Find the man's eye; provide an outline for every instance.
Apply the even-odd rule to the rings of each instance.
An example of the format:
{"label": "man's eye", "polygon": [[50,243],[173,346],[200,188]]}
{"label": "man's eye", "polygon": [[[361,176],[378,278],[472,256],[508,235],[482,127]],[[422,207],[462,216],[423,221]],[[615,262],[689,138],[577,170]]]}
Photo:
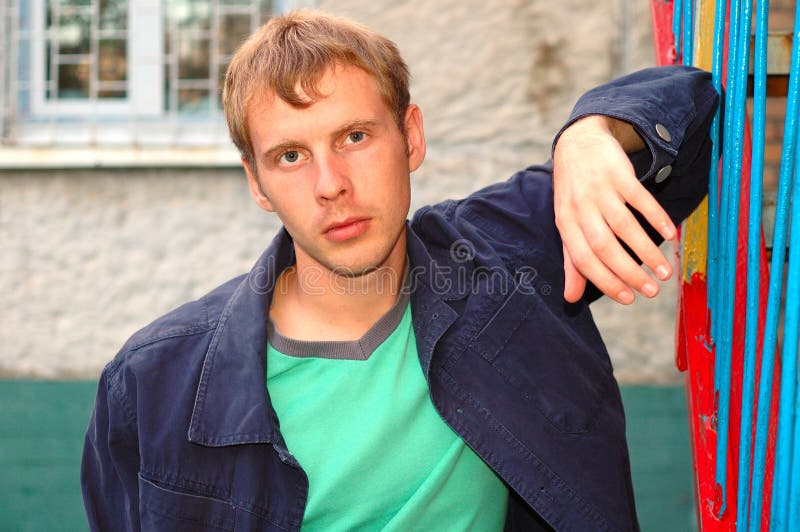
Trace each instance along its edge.
{"label": "man's eye", "polygon": [[300,157],[299,151],[291,150],[293,151],[288,151],[283,154],[280,158],[280,162],[292,164],[297,162]]}
{"label": "man's eye", "polygon": [[365,133],[358,131],[354,132],[349,133],[348,137],[348,141],[355,143],[361,142],[364,138],[365,137]]}

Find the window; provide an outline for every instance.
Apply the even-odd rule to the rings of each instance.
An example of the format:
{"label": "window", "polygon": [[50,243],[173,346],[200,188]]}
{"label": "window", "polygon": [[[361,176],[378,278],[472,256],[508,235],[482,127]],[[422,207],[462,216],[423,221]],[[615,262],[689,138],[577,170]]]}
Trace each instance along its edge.
{"label": "window", "polygon": [[221,111],[220,93],[225,71],[237,44],[276,12],[309,4],[301,1],[239,0],[6,0],[0,12],[0,143],[17,147],[69,146],[119,147],[226,146],[230,145]]}

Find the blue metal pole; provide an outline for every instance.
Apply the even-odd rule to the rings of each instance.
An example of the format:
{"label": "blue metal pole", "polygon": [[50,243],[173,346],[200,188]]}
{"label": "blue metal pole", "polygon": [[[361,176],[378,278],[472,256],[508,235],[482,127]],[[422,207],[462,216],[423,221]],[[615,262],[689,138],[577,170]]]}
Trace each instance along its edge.
{"label": "blue metal pole", "polygon": [[[735,75],[736,48],[738,44],[739,14],[741,7],[741,0],[735,0],[734,4],[730,5],[727,68],[727,81],[724,105],[725,107],[723,131],[722,174],[721,173],[718,234],[714,237],[719,244],[718,253],[717,274],[718,290],[712,294],[713,308],[715,312],[712,322],[712,335],[715,340],[717,356],[719,358],[719,352],[725,352],[725,346],[720,332],[725,321],[725,288],[727,284],[725,277],[727,270],[726,265],[729,259],[726,236],[727,232],[729,207],[731,192],[733,148],[735,134],[734,130]],[[715,390],[718,395],[722,383],[719,371],[715,371]],[[719,368],[719,364],[715,364],[715,369]]]}
{"label": "blue metal pole", "polygon": [[[708,229],[707,288],[708,297],[707,301],[711,317],[711,322],[713,325],[718,307],[715,303],[718,292],[717,284],[719,263],[718,252],[719,216],[719,183],[720,171],[718,154],[722,148],[720,144],[720,112],[718,108],[711,126],[712,153],[713,153],[709,179],[708,210]],[[727,0],[716,0],[715,10],[714,37],[712,56],[712,83],[718,94],[722,95],[722,71],[725,23],[727,4]],[[715,337],[708,328],[710,336],[705,342],[710,350],[715,341]],[[721,101],[720,106],[725,104]]]}
{"label": "blue metal pole", "polygon": [[[737,490],[737,530],[748,530],[748,511],[750,507],[750,480],[752,427],[755,387],[755,371],[757,352],[757,339],[759,319],[761,217],[763,182],[766,102],[766,84],[767,50],[766,43],[769,0],[759,0],[756,21],[756,40],[754,54],[754,116],[747,247],[747,288],[745,338],[742,391],[742,410],[740,426],[738,477]],[[754,522],[759,521],[759,516],[753,513],[752,518]]]}
{"label": "blue metal pole", "polygon": [[[730,5],[729,24],[729,47],[727,61],[727,77],[724,107],[722,166],[720,185],[720,196],[718,234],[714,237],[719,243],[718,277],[719,289],[712,295],[714,308],[717,314],[713,316],[712,327],[712,335],[715,339],[716,349],[715,355],[719,360],[719,353],[724,351],[721,335],[721,325],[724,321],[724,289],[727,285],[724,278],[725,266],[728,259],[726,234],[728,221],[727,215],[729,210],[733,141],[733,106],[735,98],[735,85],[733,79],[735,68],[735,47],[737,42],[736,35],[740,0],[735,5]],[[722,384],[720,380],[720,365],[715,361],[715,392],[718,396]]]}
{"label": "blue metal pole", "polygon": [[[769,290],[765,326],[761,373],[759,382],[758,407],[753,465],[753,490],[750,515],[761,515],[765,469],[765,463],[770,411],[770,399],[772,391],[782,288],[789,205],[789,190],[791,186],[791,172],[794,162],[794,149],[797,127],[798,110],[800,106],[800,42],[795,39],[791,63],[791,70],[788,94],[780,175],[778,189]],[[754,532],[758,530],[752,522],[750,530]]]}
{"label": "blue metal pole", "polygon": [[694,33],[693,14],[694,10],[693,8],[694,0],[683,0],[683,45],[682,49],[683,53],[683,64],[688,65],[693,65],[693,56],[694,46],[693,41]]}
{"label": "blue metal pole", "polygon": [[672,29],[675,45],[676,59],[681,63],[683,58],[681,43],[682,36],[681,27],[683,9],[682,8],[682,0],[674,0],[673,5],[673,10]]}
{"label": "blue metal pole", "polygon": [[794,451],[791,453],[794,458],[792,469],[792,485],[789,492],[789,523],[800,523],[800,419],[797,418],[800,416],[800,394],[796,394],[797,399],[794,404]]}
{"label": "blue metal pole", "polygon": [[[790,485],[788,503],[788,522],[797,525],[800,521],[800,394],[797,389],[799,376],[798,371],[798,342],[800,333],[800,212],[795,208],[792,213],[791,232],[791,239],[787,279],[786,312],[784,335],[785,340],[783,353],[784,369],[788,379],[793,381],[794,397],[789,404],[780,406],[786,410],[786,417],[793,417],[794,428],[793,433],[788,437],[792,440]],[[800,205],[800,180],[796,174],[792,202],[794,206]],[[786,369],[790,361],[793,368]]]}
{"label": "blue metal pole", "polygon": [[[798,291],[800,287],[800,243],[800,215],[795,207],[791,215],[791,233],[792,239],[787,280],[786,308],[784,330],[784,345],[782,361],[781,383],[775,470],[773,486],[771,524],[774,530],[788,530],[792,522],[788,519],[789,513],[791,486],[797,482],[789,477],[792,470],[793,452],[792,438],[794,431],[794,424],[797,381],[797,360],[798,322],[800,318],[798,304]],[[800,204],[800,180],[796,179],[800,171],[800,158],[795,158],[795,175],[793,188],[792,201],[796,208]]]}
{"label": "blue metal pole", "polygon": [[[773,379],[780,312],[789,212],[789,202],[795,158],[795,148],[800,107],[800,2],[796,6],[794,36],[785,121],[772,248],[772,255],[765,324],[761,371],[759,383],[758,406],[753,464],[753,490],[750,515],[760,516],[763,502],[763,489],[770,411],[770,400],[773,388]],[[773,508],[775,504],[775,483],[777,479],[773,478]],[[782,457],[776,455],[775,472]],[[750,531],[756,531],[755,524],[751,523]]]}
{"label": "blue metal pole", "polygon": [[749,30],[752,10],[750,1],[737,0],[736,6],[732,12],[732,40],[729,45],[728,94],[731,106],[725,108],[729,114],[732,127],[727,131],[729,139],[726,143],[727,161],[724,176],[725,185],[721,210],[724,222],[720,224],[725,233],[722,237],[723,253],[722,292],[719,333],[716,353],[715,376],[718,397],[717,416],[716,473],[715,479],[722,501],[718,516],[722,516],[726,510],[727,490],[727,454],[729,434],[729,415],[731,371],[733,309],[736,275],[736,264],[735,257],[737,248],[739,199],[741,174],[741,156],[743,149],[747,66],[749,58]]}

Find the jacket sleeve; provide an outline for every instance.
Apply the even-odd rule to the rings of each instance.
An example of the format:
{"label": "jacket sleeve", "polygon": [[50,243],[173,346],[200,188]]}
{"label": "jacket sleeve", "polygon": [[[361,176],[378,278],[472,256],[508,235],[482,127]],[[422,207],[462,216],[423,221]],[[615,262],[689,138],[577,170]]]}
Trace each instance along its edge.
{"label": "jacket sleeve", "polygon": [[553,149],[563,132],[577,120],[590,115],[605,115],[631,123],[647,145],[645,150],[631,155],[640,180],[647,186],[652,186],[659,171],[667,166],[680,169],[693,164],[702,149],[707,147],[700,141],[708,139],[708,131],[716,109],[719,98],[711,83],[710,73],[692,67],[680,66],[666,66],[645,69],[617,79],[588,91],[578,100],[565,124],[554,139]]}
{"label": "jacket sleeve", "polygon": [[81,470],[81,480],[82,492],[90,530],[95,531],[107,531],[111,530],[126,531],[139,530],[138,478],[139,462],[138,442],[135,419],[126,401],[115,387],[116,374],[113,361],[104,371],[99,382],[95,405],[85,439]]}
{"label": "jacket sleeve", "polygon": [[[618,79],[589,91],[580,98],[562,130],[580,118],[593,114],[606,115],[631,123],[644,141],[646,148],[629,156],[638,177],[677,224],[687,217],[700,203],[707,193],[712,146],[708,132],[719,100],[708,73],[689,67],[678,66],[646,69]],[[552,179],[553,166],[552,161],[518,172],[506,181],[488,186],[459,201],[452,201],[419,210],[414,220],[416,231],[426,233],[426,226],[436,227],[437,231],[427,230],[427,238],[446,250],[450,244],[447,238],[465,238],[482,240],[502,256],[527,255],[522,260],[536,268],[554,293],[562,293],[564,280],[562,240],[555,224]],[[655,243],[663,241],[658,232],[634,211],[636,217]],[[589,283],[583,301],[590,302],[603,294]],[[449,223],[457,228],[456,236],[440,234]],[[448,223],[434,223],[436,216],[442,217]]]}
{"label": "jacket sleeve", "polygon": [[[630,123],[644,140],[646,148],[629,156],[639,179],[654,196],[677,225],[692,213],[706,195],[713,147],[708,133],[720,98],[711,84],[710,74],[692,67],[672,66],[646,69],[621,78],[591,90],[579,99],[566,123],[554,140],[553,147],[562,132],[574,122],[587,115],[598,114],[613,117]],[[664,239],[632,208],[635,216],[653,241],[659,243]],[[584,297],[591,301],[602,295],[594,286],[588,285]],[[639,262],[638,258],[626,247],[627,251]]]}

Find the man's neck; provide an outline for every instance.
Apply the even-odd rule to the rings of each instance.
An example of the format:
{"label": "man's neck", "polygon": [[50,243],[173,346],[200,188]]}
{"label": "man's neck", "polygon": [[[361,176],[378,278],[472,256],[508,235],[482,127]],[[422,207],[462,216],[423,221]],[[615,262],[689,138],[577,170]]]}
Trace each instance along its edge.
{"label": "man's neck", "polygon": [[394,305],[403,282],[406,265],[406,251],[404,243],[395,247],[383,264],[375,270],[356,276],[343,276],[330,271],[328,275],[307,275],[311,267],[301,262],[283,271],[277,283],[270,309],[270,318],[281,334],[298,340],[319,341],[350,341],[358,339]]}

